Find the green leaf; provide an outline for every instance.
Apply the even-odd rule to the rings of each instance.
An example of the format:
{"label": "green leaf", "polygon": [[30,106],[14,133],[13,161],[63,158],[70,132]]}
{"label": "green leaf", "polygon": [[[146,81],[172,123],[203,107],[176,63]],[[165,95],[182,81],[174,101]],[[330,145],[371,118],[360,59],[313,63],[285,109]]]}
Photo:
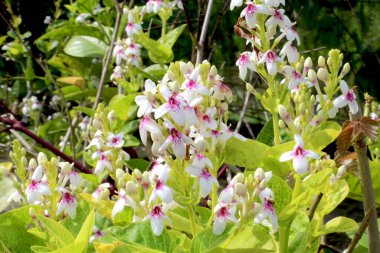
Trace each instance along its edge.
{"label": "green leaf", "polygon": [[288,252],[297,253],[303,253],[307,251],[306,249],[308,244],[308,240],[310,235],[310,223],[309,219],[307,215],[304,211],[298,211],[292,223],[290,228],[289,245]]}
{"label": "green leaf", "polygon": [[151,163],[145,160],[140,158],[133,158],[135,159],[131,159],[127,161],[126,162],[127,166],[128,164],[128,168],[132,170],[137,169],[143,172],[147,170],[150,164]]}
{"label": "green leaf", "polygon": [[271,171],[275,174],[281,177],[286,177],[291,170],[292,172],[293,168],[290,162],[280,162],[279,159],[282,154],[293,149],[294,143],[292,140],[291,142],[289,142],[278,145],[273,146],[266,149],[263,154],[260,155],[260,158],[264,160],[264,165],[260,167],[262,167],[266,169],[270,168]]}
{"label": "green leaf", "polygon": [[163,38],[163,42],[166,47],[171,48],[172,48],[175,43],[184,30],[186,26],[186,24],[182,24],[184,25],[179,26],[167,33],[165,35]]}
{"label": "green leaf", "polygon": [[309,149],[314,151],[317,152],[321,151],[323,149],[335,140],[339,135],[341,131],[341,127],[337,122],[333,121],[327,121],[322,124],[317,132],[315,132],[311,138],[307,141],[305,141],[305,145],[306,149]]}
{"label": "green leaf", "polygon": [[[75,86],[67,86],[62,88],[61,89],[63,94],[65,98],[66,99],[70,101],[75,100],[81,100],[88,99],[88,97],[95,97],[97,92],[97,89],[88,89],[82,90],[79,88]],[[102,93],[102,97],[108,99],[110,99],[117,94],[117,88],[111,87],[104,87]],[[58,91],[54,93],[58,94]]]}
{"label": "green leaf", "polygon": [[[273,252],[276,248],[275,244],[270,235],[268,228],[259,224],[248,224],[240,231],[236,234],[232,234],[225,244],[219,248],[233,250],[236,252],[243,252],[245,249],[248,252]],[[263,251],[256,251],[261,250]]]}
{"label": "green leaf", "polygon": [[96,111],[91,108],[81,106],[77,106],[73,108],[73,109],[83,113],[91,117],[93,117],[95,113],[95,112]]}
{"label": "green leaf", "polygon": [[[368,231],[369,230],[366,230],[359,241],[358,245],[359,246],[355,248],[354,253],[368,253],[369,242]],[[354,236],[356,231],[350,231],[352,232],[347,232],[348,235],[352,240]],[[378,218],[377,221],[378,227],[380,231],[380,218]]]}
{"label": "green leaf", "polygon": [[43,35],[36,40],[37,41],[48,39],[52,39],[60,41],[62,41],[64,37],[79,35],[90,36],[98,39],[102,41],[104,41],[104,34],[99,28],[92,26],[80,24],[65,24],[64,26],[48,32]]}
{"label": "green leaf", "polygon": [[343,233],[358,230],[359,226],[354,220],[346,217],[337,217],[333,219],[332,219],[322,226],[320,230],[314,233],[313,232],[313,236],[319,236],[331,233]]}
{"label": "green leaf", "polygon": [[137,94],[131,94],[127,95],[119,94],[115,96],[114,96],[109,103],[109,108],[110,110],[114,110],[116,117],[117,117],[122,120],[126,120],[131,116],[132,108],[135,104],[135,98]]}
{"label": "green leaf", "polygon": [[87,193],[80,193],[80,197],[82,198],[94,207],[97,212],[106,217],[110,220],[112,220],[112,212],[115,202],[110,200],[99,200],[95,198],[91,195]]}
{"label": "green leaf", "polygon": [[190,251],[192,253],[201,253],[206,252],[221,245],[230,235],[229,232],[233,226],[233,225],[229,224],[223,234],[219,235],[215,235],[212,228],[208,228],[197,234],[193,239],[191,244]]}
{"label": "green leaf", "polygon": [[265,144],[272,147],[274,138],[273,125],[273,120],[269,120],[263,127],[258,135],[256,140]]}
{"label": "green leaf", "polygon": [[[37,244],[43,244],[42,240],[36,236],[27,232],[27,226],[32,223],[32,218],[29,213],[31,206],[25,206],[20,208],[14,209],[0,215],[0,243],[12,252],[31,252],[31,246]],[[38,206],[33,206],[33,209],[37,212],[42,212],[42,208]],[[0,250],[2,247],[0,245]]]}
{"label": "green leaf", "polygon": [[225,162],[232,165],[244,167],[249,168],[255,168],[263,166],[263,160],[265,152],[269,147],[263,143],[253,140],[249,139],[245,141],[236,138],[232,138],[227,141],[225,152],[226,152]]}
{"label": "green leaf", "polygon": [[42,215],[36,215],[37,218],[41,223],[44,228],[45,228],[49,235],[53,237],[61,247],[68,245],[74,242],[75,238],[74,237],[69,230],[66,229],[62,224],[55,221]]}
{"label": "green leaf", "polygon": [[[74,220],[72,219],[66,219],[62,222],[65,227],[75,236],[77,236],[81,229],[91,210],[91,208],[89,204],[83,201],[81,201],[78,206],[77,209],[76,215]],[[80,173],[82,178],[82,174],[84,174],[85,173]]]}
{"label": "green leaf", "polygon": [[267,182],[267,186],[274,192],[275,199],[274,202],[275,209],[278,214],[291,202],[292,196],[292,191],[288,184],[281,178],[275,175],[272,175],[272,178]]}
{"label": "green leaf", "polygon": [[[181,213],[185,212],[187,216],[187,210],[178,208],[177,209],[167,214],[170,219],[171,219],[172,223],[172,229],[182,232],[183,231],[190,234],[192,233],[191,224],[191,223],[188,217],[180,214]],[[202,231],[203,227],[197,224],[195,224],[195,233],[200,233],[198,232]]]}
{"label": "green leaf", "polygon": [[52,253],[69,253],[67,252],[74,253],[82,253],[86,247],[88,243],[88,242],[83,241],[79,241],[68,245],[59,249],[52,251],[49,252]]}
{"label": "green leaf", "polygon": [[95,213],[93,208],[90,213],[88,215],[85,221],[82,226],[82,227],[77,236],[75,239],[75,243],[77,243],[83,241],[87,243],[89,240],[89,239],[93,232],[93,230],[95,219]]}
{"label": "green leaf", "polygon": [[164,252],[171,252],[174,247],[172,243],[175,239],[171,237],[169,233],[165,229],[160,236],[154,235],[150,226],[148,222],[141,222],[139,223],[132,223],[125,227],[112,227],[106,231],[116,238],[122,242],[132,244],[137,246],[141,246],[148,249],[156,250]]}
{"label": "green leaf", "polygon": [[113,223],[118,226],[124,226],[128,224],[132,221],[134,214],[134,210],[130,207],[124,207],[123,211],[116,214],[113,220]]}
{"label": "green leaf", "polygon": [[332,211],[346,198],[349,192],[349,188],[347,182],[344,180],[338,180],[328,188],[328,190],[323,196],[317,208],[316,213],[320,213],[323,216],[330,213]]}
{"label": "green leaf", "polygon": [[172,61],[174,57],[172,50],[168,47],[161,43],[157,41],[150,39],[147,34],[146,34],[142,32],[138,34],[135,34],[135,38],[137,42],[143,46],[144,48],[148,50],[150,60],[154,62],[155,63],[167,63]]}
{"label": "green leaf", "polygon": [[107,51],[108,49],[108,45],[96,38],[87,36],[73,36],[67,43],[64,48],[64,52],[67,54],[71,56],[78,57],[95,57],[99,56],[100,57],[104,55]]}
{"label": "green leaf", "polygon": [[168,69],[168,66],[163,64],[153,64],[143,69],[143,72],[149,74],[148,77],[149,78],[153,76],[154,77],[153,81],[156,81],[161,80],[166,73]]}

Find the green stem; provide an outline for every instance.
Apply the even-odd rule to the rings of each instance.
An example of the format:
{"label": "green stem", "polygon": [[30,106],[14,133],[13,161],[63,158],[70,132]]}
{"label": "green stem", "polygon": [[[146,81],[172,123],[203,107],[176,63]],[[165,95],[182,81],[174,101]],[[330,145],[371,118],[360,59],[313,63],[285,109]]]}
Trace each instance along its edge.
{"label": "green stem", "polygon": [[166,20],[162,20],[162,25],[161,36],[162,42],[163,42],[165,34],[166,34]]}
{"label": "green stem", "polygon": [[284,225],[280,225],[279,228],[279,241],[280,245],[279,250],[280,253],[287,253],[288,249],[289,232],[290,230],[290,223],[285,223]]}
{"label": "green stem", "polygon": [[189,205],[188,208],[188,212],[191,225],[191,229],[193,237],[195,236],[196,232],[195,214],[193,208],[193,206]]}
{"label": "green stem", "polygon": [[277,112],[272,112],[273,127],[274,135],[274,141],[275,145],[279,145],[280,144],[279,127],[279,120]]}
{"label": "green stem", "polygon": [[297,197],[300,189],[301,183],[301,176],[297,173],[294,174],[295,180],[295,185],[293,190],[292,199],[293,200]]}

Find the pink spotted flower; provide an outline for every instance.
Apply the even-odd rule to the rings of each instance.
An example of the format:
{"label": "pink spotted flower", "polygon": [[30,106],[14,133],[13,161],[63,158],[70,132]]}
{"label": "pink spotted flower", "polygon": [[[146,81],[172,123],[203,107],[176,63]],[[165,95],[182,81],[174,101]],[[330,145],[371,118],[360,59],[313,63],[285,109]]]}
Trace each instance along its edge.
{"label": "pink spotted flower", "polygon": [[246,78],[247,74],[247,70],[249,69],[253,71],[256,71],[256,69],[254,61],[256,54],[251,52],[250,52],[247,51],[242,53],[236,63],[236,67],[237,65],[239,68],[239,77],[244,80]]}
{"label": "pink spotted flower", "polygon": [[240,222],[235,218],[236,209],[236,206],[232,204],[227,204],[222,202],[216,205],[214,210],[215,216],[213,223],[213,232],[214,234],[219,235],[223,233],[226,227],[227,223],[227,222],[231,221],[237,224]]}
{"label": "pink spotted flower", "polygon": [[177,159],[184,159],[186,155],[186,145],[192,143],[192,141],[188,136],[184,135],[177,130],[170,121],[166,120],[164,124],[167,128],[169,132],[169,136],[159,149],[159,153],[163,152],[167,149],[169,145],[172,147],[173,152]]}
{"label": "pink spotted flower", "polygon": [[30,204],[34,204],[37,201],[41,201],[43,197],[47,195],[51,195],[51,192],[49,188],[46,183],[41,181],[42,177],[42,167],[38,166],[35,171],[34,171],[32,176],[32,180],[28,186],[27,187],[26,191],[27,199]]}
{"label": "pink spotted flower", "polygon": [[349,88],[347,84],[344,80],[341,80],[340,83],[340,88],[342,92],[342,95],[335,99],[333,103],[335,108],[341,108],[347,105],[349,106],[350,113],[355,114],[358,112],[358,106],[355,93],[351,90]]}
{"label": "pink spotted flower", "polygon": [[319,155],[312,151],[304,149],[304,143],[301,136],[297,134],[294,137],[296,144],[293,150],[291,151],[286,152],[282,154],[279,160],[282,162],[288,161],[289,160],[293,160],[293,166],[296,172],[300,174],[305,174],[308,170],[309,166],[307,158],[319,159]]}
{"label": "pink spotted flower", "polygon": [[149,213],[144,219],[145,220],[150,220],[151,227],[154,234],[157,236],[161,235],[164,228],[164,221],[165,221],[171,225],[171,221],[170,218],[167,217],[161,205],[154,205],[150,212]]}
{"label": "pink spotted flower", "polygon": [[254,28],[256,25],[256,16],[258,13],[265,14],[270,14],[270,12],[265,6],[259,5],[254,4],[256,3],[251,2],[247,2],[247,6],[242,11],[240,16],[245,18],[247,26],[251,28]]}
{"label": "pink spotted flower", "polygon": [[272,232],[276,232],[278,229],[278,220],[274,207],[273,196],[273,192],[267,187],[262,191],[260,192],[259,197],[261,201],[262,205],[260,210],[258,214],[256,215],[254,219],[254,223],[259,224],[263,223],[264,225],[266,220],[269,220],[269,222],[272,228]]}
{"label": "pink spotted flower", "polygon": [[75,219],[76,214],[76,210],[78,203],[75,197],[69,192],[67,190],[61,189],[62,198],[58,204],[56,214],[57,215],[61,214],[63,212],[67,213],[70,217],[71,219]]}
{"label": "pink spotted flower", "polygon": [[274,51],[270,50],[268,50],[259,61],[259,64],[266,63],[267,70],[269,74],[273,76],[276,75],[277,71],[277,62],[281,62],[282,61],[280,57],[278,57]]}

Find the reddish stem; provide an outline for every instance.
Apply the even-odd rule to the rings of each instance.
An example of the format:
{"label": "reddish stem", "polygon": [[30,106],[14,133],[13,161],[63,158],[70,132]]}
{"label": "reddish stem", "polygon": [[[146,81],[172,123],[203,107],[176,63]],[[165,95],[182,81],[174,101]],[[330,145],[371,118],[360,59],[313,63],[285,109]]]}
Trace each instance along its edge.
{"label": "reddish stem", "polygon": [[46,148],[69,163],[73,163],[75,168],[76,168],[82,172],[88,174],[92,174],[92,170],[88,169],[84,165],[73,159],[59,150],[54,146],[50,143],[39,137],[34,133],[28,129],[24,126],[23,125],[21,121],[13,120],[8,118],[0,117],[0,121],[4,122],[5,124],[9,125],[8,130],[13,129],[22,132],[30,137],[40,144],[45,148]]}

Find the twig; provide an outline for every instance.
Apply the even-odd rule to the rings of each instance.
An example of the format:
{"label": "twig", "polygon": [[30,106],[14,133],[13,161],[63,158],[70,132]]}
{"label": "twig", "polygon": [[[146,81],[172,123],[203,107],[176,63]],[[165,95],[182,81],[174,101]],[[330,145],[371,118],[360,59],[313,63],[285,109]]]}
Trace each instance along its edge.
{"label": "twig", "polygon": [[312,220],[316,210],[323,196],[323,193],[319,193],[317,197],[313,203],[313,204],[309,211],[308,216],[308,217],[310,221]]}
{"label": "twig", "polygon": [[[376,209],[375,197],[374,195],[373,186],[369,162],[367,155],[367,146],[364,138],[359,138],[354,144],[354,149],[357,155],[357,163],[360,176],[360,182],[363,196],[364,212],[366,213],[372,209]],[[368,234],[369,236],[369,253],[376,253],[380,252],[380,246],[379,231],[377,223],[377,216],[376,212],[372,212],[369,218]],[[354,115],[350,114],[350,120],[357,120],[362,117],[362,112],[360,106],[358,112]]]}
{"label": "twig", "polygon": [[243,122],[245,114],[247,110],[248,105],[250,98],[250,92],[246,91],[245,98],[242,109],[241,111],[239,120],[236,126],[235,131],[236,132],[238,133],[239,132]]}
{"label": "twig", "polygon": [[54,146],[43,139],[39,137],[24,126],[23,126],[22,122],[8,118],[0,117],[0,120],[11,127],[10,131],[12,130],[16,130],[23,133],[27,135],[31,138],[33,139],[42,146],[48,149],[53,153],[58,156],[70,163],[73,163],[76,168],[81,171],[88,174],[92,174],[92,171],[87,168],[83,165],[59,150]]}
{"label": "twig", "polygon": [[93,107],[94,111],[97,108],[101,95],[105,80],[106,75],[107,73],[108,67],[112,58],[112,55],[116,39],[120,25],[121,19],[123,12],[122,10],[125,3],[125,0],[123,2],[121,8],[119,5],[118,1],[114,0],[116,9],[117,9],[117,19],[114,28],[112,39],[109,50],[104,63],[102,70],[98,88],[96,96]]}
{"label": "twig", "polygon": [[371,217],[374,210],[375,209],[369,209],[366,213],[364,218],[359,228],[356,232],[352,240],[349,245],[349,246],[345,252],[348,253],[352,253],[363,234],[367,228],[369,224],[370,218]]}
{"label": "twig", "polygon": [[210,20],[211,12],[213,4],[213,0],[209,0],[207,7],[206,14],[204,19],[202,28],[200,38],[198,42],[197,50],[196,63],[201,63],[203,59],[204,53],[204,45],[206,37],[209,20]]}
{"label": "twig", "polygon": [[301,51],[298,53],[307,53],[315,51],[317,51],[322,50],[327,48],[325,47],[320,47],[318,48],[313,49],[309,50]]}
{"label": "twig", "polygon": [[[62,153],[64,150],[64,148],[66,145],[70,136],[71,136],[73,127],[69,127],[67,130],[67,131],[62,142],[62,146],[60,150]],[[77,123],[78,117],[75,117],[72,121],[72,124],[73,126]]]}

